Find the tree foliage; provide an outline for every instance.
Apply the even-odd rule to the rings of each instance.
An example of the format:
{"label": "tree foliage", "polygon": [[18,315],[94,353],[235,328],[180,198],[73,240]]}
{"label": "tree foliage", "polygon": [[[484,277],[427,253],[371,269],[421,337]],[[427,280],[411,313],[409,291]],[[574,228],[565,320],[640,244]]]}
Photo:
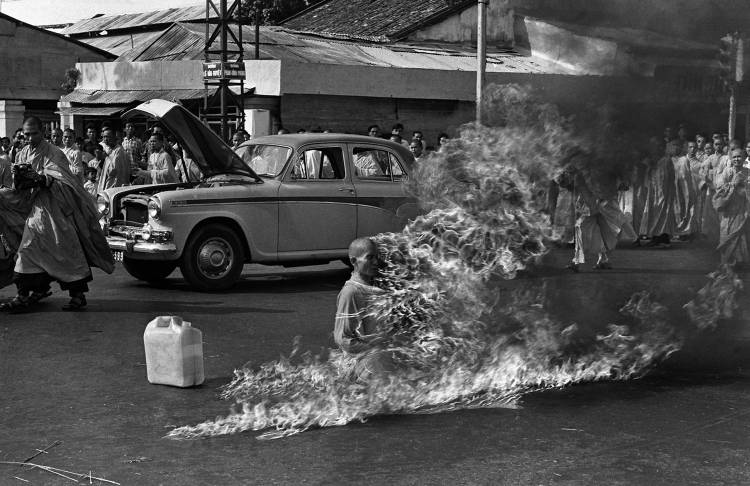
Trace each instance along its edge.
{"label": "tree foliage", "polygon": [[250,23],[254,23],[256,9],[260,9],[261,13],[261,21],[263,25],[277,25],[287,18],[311,6],[321,2],[323,0],[242,0],[240,8],[240,15],[243,21]]}

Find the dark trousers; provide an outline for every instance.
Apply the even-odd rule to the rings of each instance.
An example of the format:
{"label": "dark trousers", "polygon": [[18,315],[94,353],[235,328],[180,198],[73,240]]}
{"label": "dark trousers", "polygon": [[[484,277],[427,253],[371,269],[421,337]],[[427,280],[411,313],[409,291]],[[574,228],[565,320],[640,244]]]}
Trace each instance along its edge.
{"label": "dark trousers", "polygon": [[[27,295],[31,292],[38,292],[43,293],[50,290],[50,284],[55,280],[46,273],[41,273],[27,274],[14,272],[14,281],[20,295]],[[70,282],[64,282],[57,280],[62,290],[67,290],[70,294],[83,293],[89,290],[87,283],[92,280],[92,276],[90,275],[82,279]]]}

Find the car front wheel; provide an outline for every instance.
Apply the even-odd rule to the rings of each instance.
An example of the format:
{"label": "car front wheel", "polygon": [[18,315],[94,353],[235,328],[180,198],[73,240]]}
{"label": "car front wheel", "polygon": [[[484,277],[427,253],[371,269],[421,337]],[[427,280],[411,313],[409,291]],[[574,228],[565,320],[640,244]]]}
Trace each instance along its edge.
{"label": "car front wheel", "polygon": [[240,276],[244,265],[243,247],[237,234],[232,230],[222,225],[216,224],[209,224],[196,231],[189,240],[184,252],[181,265],[183,275],[192,288],[201,291],[219,291],[231,288]]}
{"label": "car front wheel", "polygon": [[123,266],[128,273],[136,279],[148,282],[158,282],[165,279],[174,271],[177,266],[177,262],[161,261],[135,260],[124,256],[123,261]]}

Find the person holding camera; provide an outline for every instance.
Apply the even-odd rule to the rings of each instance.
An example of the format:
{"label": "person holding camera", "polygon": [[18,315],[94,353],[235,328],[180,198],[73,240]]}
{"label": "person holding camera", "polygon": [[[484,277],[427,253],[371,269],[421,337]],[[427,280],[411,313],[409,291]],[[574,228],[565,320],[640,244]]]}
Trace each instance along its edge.
{"label": "person holding camera", "polygon": [[[27,144],[18,154],[13,169],[13,195],[3,195],[1,203],[3,220],[15,211],[26,215],[13,269],[13,280],[17,288],[17,295],[9,301],[0,305],[0,311],[25,312],[42,299],[50,295],[50,282],[57,281],[62,289],[69,292],[70,300],[62,309],[68,311],[83,310],[87,305],[85,294],[88,289],[87,283],[92,280],[91,267],[95,266],[110,274],[114,269],[114,261],[99,223],[99,214],[92,198],[85,190],[80,179],[71,172],[69,162],[63,151],[43,139],[41,121],[34,116],[24,120],[23,131]],[[9,225],[4,221],[0,227]]]}

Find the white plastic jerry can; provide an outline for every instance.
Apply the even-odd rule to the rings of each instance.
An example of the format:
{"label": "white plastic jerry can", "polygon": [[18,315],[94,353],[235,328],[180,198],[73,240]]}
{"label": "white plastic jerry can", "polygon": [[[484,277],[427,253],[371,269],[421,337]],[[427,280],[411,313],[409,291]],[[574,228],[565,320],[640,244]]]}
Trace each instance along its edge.
{"label": "white plastic jerry can", "polygon": [[180,316],[158,316],[147,325],[144,334],[144,342],[148,381],[153,384],[161,384],[182,387],[199,386],[205,380],[203,361],[202,334],[200,330],[192,327],[190,322],[183,321]]}

